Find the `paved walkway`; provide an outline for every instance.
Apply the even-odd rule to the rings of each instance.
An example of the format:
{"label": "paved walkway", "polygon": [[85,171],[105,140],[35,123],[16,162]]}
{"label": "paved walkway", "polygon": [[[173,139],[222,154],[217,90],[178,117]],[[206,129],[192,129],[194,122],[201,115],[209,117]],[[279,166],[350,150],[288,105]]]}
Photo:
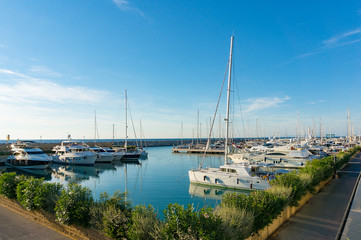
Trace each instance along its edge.
{"label": "paved walkway", "polygon": [[361,154],[359,154],[354,158],[352,159],[343,170],[339,178],[334,180],[326,186],[317,194],[293,216],[278,229],[269,239],[276,240],[298,240],[296,239],[305,240],[334,239],[336,236],[341,222],[358,176],[361,169]]}
{"label": "paved walkway", "polygon": [[55,240],[68,240],[72,238],[70,238],[56,231],[46,227],[19,214],[18,213],[0,205],[0,240],[50,240],[48,239]]}

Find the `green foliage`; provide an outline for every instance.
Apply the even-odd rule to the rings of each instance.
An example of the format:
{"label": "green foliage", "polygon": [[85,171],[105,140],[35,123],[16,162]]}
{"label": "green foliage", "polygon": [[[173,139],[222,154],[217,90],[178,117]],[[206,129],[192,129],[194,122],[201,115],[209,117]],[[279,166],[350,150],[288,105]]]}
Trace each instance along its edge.
{"label": "green foliage", "polygon": [[267,191],[257,191],[249,194],[251,195],[239,194],[228,194],[222,199],[221,207],[232,207],[242,211],[252,212],[254,216],[254,222],[252,232],[256,232],[261,229],[270,224],[281,212],[287,204],[288,200],[286,196],[279,194],[274,193]]}
{"label": "green foliage", "polygon": [[311,180],[310,187],[312,188],[319,184],[321,181],[325,180],[331,176],[333,176],[332,175],[334,171],[334,162],[333,157],[329,156],[331,157],[327,157],[320,159],[315,159],[312,161],[307,163],[304,168],[300,170],[300,173],[305,173],[310,175],[311,176]]}
{"label": "green foliage", "polygon": [[34,204],[36,208],[45,210],[49,212],[54,213],[54,208],[55,210],[56,203],[59,198],[61,193],[62,185],[59,183],[53,183],[43,182],[36,190],[36,194],[34,200]]}
{"label": "green foliage", "polygon": [[110,206],[107,206],[103,216],[103,230],[106,235],[113,238],[118,239],[126,239],[126,235],[130,222],[130,218],[126,211],[122,211],[122,210],[113,205],[108,205]]}
{"label": "green foliage", "polygon": [[90,221],[90,207],[92,206],[93,200],[91,195],[91,191],[86,187],[82,187],[76,184],[69,184],[68,188],[64,189],[60,197],[56,203],[55,212],[57,221],[61,223],[69,225],[70,224],[76,224],[84,226],[88,226]]}
{"label": "green foliage", "polygon": [[354,154],[361,150],[361,147],[357,146],[359,147],[356,147],[344,152],[339,152],[336,156],[336,161],[335,168],[336,170],[340,169],[343,165],[349,161]]}
{"label": "green foliage", "polygon": [[91,211],[91,225],[95,228],[103,231],[106,235],[117,239],[126,238],[128,229],[130,224],[131,214],[131,203],[125,200],[126,193],[121,193],[117,190],[110,198],[108,193],[101,193],[98,201],[94,202]]}
{"label": "green foliage", "polygon": [[290,197],[288,200],[289,205],[292,206],[296,206],[298,205],[298,201],[307,193],[307,189],[308,185],[301,179],[300,175],[295,172],[290,172],[285,174],[279,175],[277,175],[275,179],[270,182],[271,186],[282,186],[291,188],[292,190]]}
{"label": "green foliage", "polygon": [[213,213],[213,208],[203,208],[198,211],[194,211],[194,209],[191,204],[185,209],[182,205],[176,204],[169,204],[167,208],[164,212],[165,223],[162,229],[163,234],[165,239],[223,239],[223,232],[221,226],[221,221],[220,217]]}
{"label": "green foliage", "polygon": [[15,199],[16,197],[16,188],[19,183],[20,182],[26,178],[23,176],[17,176],[15,172],[10,172],[12,173],[2,173],[0,176],[0,194],[4,195],[7,198],[11,199]]}
{"label": "green foliage", "polygon": [[133,209],[131,216],[131,225],[128,231],[128,235],[129,239],[139,240],[148,239],[161,239],[161,230],[162,226],[161,223],[157,217],[157,214],[154,209],[151,205],[147,206],[142,205],[138,205]]}
{"label": "green foliage", "polygon": [[26,209],[28,210],[32,210],[36,209],[35,202],[34,204],[34,199],[37,193],[37,189],[42,185],[43,181],[43,179],[36,179],[32,177],[18,184],[16,189],[17,199],[22,206]]}
{"label": "green foliage", "polygon": [[214,212],[221,218],[222,222],[222,228],[225,235],[225,239],[229,239],[233,240],[240,239],[244,239],[248,237],[252,232],[254,220],[254,216],[252,212],[247,211],[243,209],[237,209],[234,207],[221,206],[221,207],[218,206]]}

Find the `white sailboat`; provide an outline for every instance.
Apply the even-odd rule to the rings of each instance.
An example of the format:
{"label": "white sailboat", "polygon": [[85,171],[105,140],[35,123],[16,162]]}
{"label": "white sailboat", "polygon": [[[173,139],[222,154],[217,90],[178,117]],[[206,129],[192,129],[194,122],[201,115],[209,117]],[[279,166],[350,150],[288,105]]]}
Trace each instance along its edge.
{"label": "white sailboat", "polygon": [[123,156],[121,159],[121,161],[138,161],[139,158],[141,154],[137,149],[136,147],[132,148],[129,148],[128,145],[128,131],[127,114],[128,116],[127,109],[128,105],[127,100],[127,90],[125,90],[125,141],[124,148],[116,147],[112,147],[118,152],[123,152],[124,155]]}
{"label": "white sailboat", "polygon": [[229,150],[228,146],[229,128],[229,112],[231,84],[232,55],[233,49],[233,35],[231,41],[229,62],[228,75],[227,100],[226,120],[226,128],[225,151],[225,164],[217,168],[209,168],[205,169],[191,170],[188,172],[189,176],[189,179],[191,183],[215,186],[228,188],[248,190],[262,190],[266,189],[270,187],[269,182],[257,175],[259,170],[261,166],[248,163],[236,164],[228,164],[228,156]]}

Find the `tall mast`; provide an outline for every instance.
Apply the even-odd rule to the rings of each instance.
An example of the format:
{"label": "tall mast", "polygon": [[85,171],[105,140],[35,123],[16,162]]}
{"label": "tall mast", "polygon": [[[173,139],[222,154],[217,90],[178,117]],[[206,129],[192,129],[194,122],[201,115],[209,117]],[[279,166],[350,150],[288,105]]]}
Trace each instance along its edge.
{"label": "tall mast", "polygon": [[199,110],[198,108],[197,115],[197,146],[199,144],[199,140],[200,136],[199,131]]}
{"label": "tall mast", "polygon": [[230,54],[229,61],[229,67],[228,78],[227,97],[227,104],[226,117],[225,122],[226,120],[226,132],[225,149],[225,164],[227,164],[228,148],[229,127],[229,116],[230,100],[230,96],[231,80],[232,62],[233,41],[234,36],[231,36]]}
{"label": "tall mast", "polygon": [[125,152],[127,152],[127,137],[128,139],[127,132],[127,127],[128,129],[127,122],[127,91],[125,88],[125,143],[124,148],[125,146]]}
{"label": "tall mast", "polygon": [[96,109],[95,112],[95,119],[93,120],[95,120],[94,124],[95,122],[94,129],[94,143],[96,143],[96,139],[97,129],[96,114]]}
{"label": "tall mast", "polygon": [[112,146],[114,143],[114,130],[115,132],[114,128],[114,124],[113,122],[112,135]]}

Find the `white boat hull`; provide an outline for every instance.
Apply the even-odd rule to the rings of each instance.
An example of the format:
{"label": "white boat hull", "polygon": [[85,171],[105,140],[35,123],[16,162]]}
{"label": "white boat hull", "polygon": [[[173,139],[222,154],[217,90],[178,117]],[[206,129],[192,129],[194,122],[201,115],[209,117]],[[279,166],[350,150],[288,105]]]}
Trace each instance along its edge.
{"label": "white boat hull", "polygon": [[53,155],[53,162],[60,164],[82,165],[94,165],[97,155],[95,154],[81,154],[67,153],[63,155]]}
{"label": "white boat hull", "polygon": [[98,163],[109,163],[113,161],[114,159],[114,155],[110,153],[102,153],[98,154],[96,159],[95,162]]}
{"label": "white boat hull", "polygon": [[193,170],[189,171],[189,178],[191,183],[207,185],[234,189],[251,190],[264,190],[270,187],[269,182],[265,180],[262,180],[257,177],[242,177],[235,174],[229,173],[219,174],[219,172],[215,170],[210,172],[208,168],[207,170]]}

